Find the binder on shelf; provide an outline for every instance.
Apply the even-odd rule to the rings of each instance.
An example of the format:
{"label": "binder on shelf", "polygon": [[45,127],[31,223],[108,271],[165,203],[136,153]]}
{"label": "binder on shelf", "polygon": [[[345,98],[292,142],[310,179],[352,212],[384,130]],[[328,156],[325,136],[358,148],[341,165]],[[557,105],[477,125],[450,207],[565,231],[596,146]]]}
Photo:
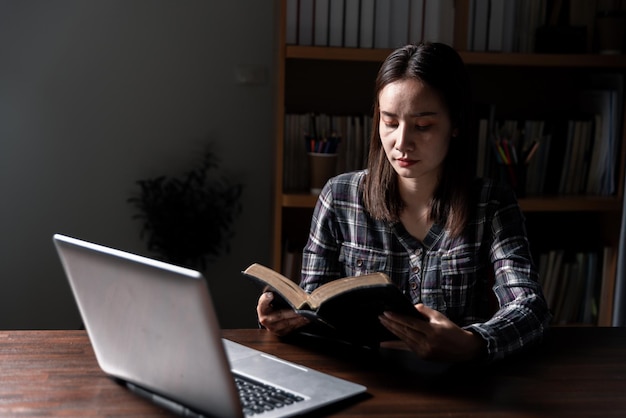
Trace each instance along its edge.
{"label": "binder on shelf", "polygon": [[484,118],[479,120],[478,137],[477,158],[476,169],[476,173],[477,177],[483,177],[487,175],[488,168],[487,158],[489,154],[488,142],[489,140],[488,124],[488,120]]}
{"label": "binder on shelf", "polygon": [[449,45],[453,45],[454,31],[454,0],[425,0],[424,40],[432,42],[441,42]]}
{"label": "binder on shelf", "polygon": [[390,42],[390,38],[391,0],[376,0],[375,5],[374,46],[376,48],[389,48]]}
{"label": "binder on shelf", "polygon": [[374,37],[375,15],[375,4],[376,0],[361,0],[360,10],[359,35],[359,48],[374,48]]}
{"label": "binder on shelf", "polygon": [[359,22],[360,16],[359,14],[360,0],[345,0],[344,19],[344,31],[343,46],[349,48],[357,48],[359,45]]}
{"label": "binder on shelf", "polygon": [[516,20],[517,0],[501,0],[504,4],[502,38],[502,44],[501,51],[507,53],[511,53],[515,51],[515,33],[516,29],[515,24]]}
{"label": "binder on shelf", "polygon": [[561,248],[548,250],[540,255],[538,268],[540,282],[547,302],[553,314],[553,323],[562,325],[567,324],[576,324],[597,325],[598,321],[603,278],[608,273],[604,270],[609,268],[606,262],[600,262],[601,259],[606,259],[606,249],[584,250],[565,250]]}
{"label": "binder on shelf", "polygon": [[487,50],[489,19],[489,0],[471,0],[471,4],[470,9],[472,17],[472,24],[468,25],[472,30],[471,37],[470,50],[480,52]]}
{"label": "binder on shelf", "polygon": [[331,0],[329,6],[330,6],[329,13],[329,46],[336,47],[343,47],[344,23],[344,0]]}
{"label": "binder on shelf", "polygon": [[410,0],[409,5],[409,43],[417,43],[421,42],[424,38],[424,30],[425,8],[425,0]]}
{"label": "binder on shelf", "polygon": [[330,0],[315,0],[314,25],[314,45],[317,46],[324,46],[324,47],[329,45],[329,4]]}
{"label": "binder on shelf", "polygon": [[314,8],[315,0],[299,0],[299,5],[298,44],[304,46],[309,46],[313,45],[314,17]]}
{"label": "binder on shelf", "polygon": [[504,0],[490,1],[489,10],[489,21],[487,45],[487,51],[494,52],[500,52],[503,48],[505,5]]}
{"label": "binder on shelf", "polygon": [[388,47],[392,48],[396,48],[407,44],[409,37],[409,0],[394,0],[391,2],[390,15],[390,28],[389,43]]}
{"label": "binder on shelf", "polygon": [[617,164],[616,156],[618,146],[619,122],[618,91],[611,89],[593,89],[581,93],[580,105],[582,110],[592,114],[595,121],[594,134],[594,141],[591,151],[589,173],[585,189],[587,194],[594,195],[612,195],[615,191],[615,179]]}
{"label": "binder on shelf", "polygon": [[299,19],[298,10],[298,4],[299,0],[286,0],[286,27],[285,40],[286,44],[291,45],[298,45],[298,23]]}
{"label": "binder on shelf", "polygon": [[570,178],[570,174],[573,157],[573,149],[575,145],[574,137],[575,125],[576,121],[572,120],[568,120],[567,131],[567,135],[565,141],[565,152],[563,158],[563,163],[561,167],[561,171],[558,191],[559,194],[568,194],[568,187],[567,182]]}

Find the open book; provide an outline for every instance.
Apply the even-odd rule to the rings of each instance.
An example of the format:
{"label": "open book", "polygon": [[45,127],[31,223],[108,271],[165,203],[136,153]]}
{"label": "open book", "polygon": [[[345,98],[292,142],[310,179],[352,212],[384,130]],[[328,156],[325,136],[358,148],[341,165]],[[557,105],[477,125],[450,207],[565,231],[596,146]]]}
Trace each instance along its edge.
{"label": "open book", "polygon": [[322,285],[309,294],[291,280],[275,271],[259,264],[252,264],[243,273],[248,277],[267,287],[274,292],[273,306],[277,309],[290,307],[300,314],[311,320],[311,325],[303,328],[301,331],[370,346],[376,345],[381,341],[395,339],[395,336],[380,324],[378,317],[385,311],[391,311],[422,318],[411,302],[389,278],[385,273],[379,273],[341,278]]}

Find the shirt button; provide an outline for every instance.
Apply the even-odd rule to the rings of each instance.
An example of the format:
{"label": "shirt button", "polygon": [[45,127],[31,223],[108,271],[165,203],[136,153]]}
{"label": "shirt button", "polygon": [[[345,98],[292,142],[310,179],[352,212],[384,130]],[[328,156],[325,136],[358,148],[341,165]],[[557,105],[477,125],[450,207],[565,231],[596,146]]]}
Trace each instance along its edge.
{"label": "shirt button", "polygon": [[417,283],[415,281],[411,281],[413,282],[410,282],[410,286],[412,290],[416,290],[417,288]]}
{"label": "shirt button", "polygon": [[364,263],[365,262],[361,259],[357,260],[356,263],[357,267],[362,267]]}
{"label": "shirt button", "polygon": [[414,273],[418,273],[420,271],[420,267],[419,266],[415,266],[412,268],[412,272]]}
{"label": "shirt button", "polygon": [[420,256],[422,255],[422,248],[417,248],[415,251],[415,255]]}

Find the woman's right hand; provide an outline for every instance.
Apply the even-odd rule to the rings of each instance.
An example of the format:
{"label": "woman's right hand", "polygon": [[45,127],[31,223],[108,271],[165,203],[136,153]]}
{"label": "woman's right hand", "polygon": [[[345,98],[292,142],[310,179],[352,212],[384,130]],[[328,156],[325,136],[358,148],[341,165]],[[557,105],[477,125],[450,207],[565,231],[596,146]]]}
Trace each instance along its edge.
{"label": "woman's right hand", "polygon": [[262,294],[259,298],[257,306],[257,313],[259,324],[273,333],[280,336],[284,336],[305,325],[310,322],[307,318],[300,315],[291,309],[281,309],[277,310],[271,305],[274,297],[273,292],[267,291]]}

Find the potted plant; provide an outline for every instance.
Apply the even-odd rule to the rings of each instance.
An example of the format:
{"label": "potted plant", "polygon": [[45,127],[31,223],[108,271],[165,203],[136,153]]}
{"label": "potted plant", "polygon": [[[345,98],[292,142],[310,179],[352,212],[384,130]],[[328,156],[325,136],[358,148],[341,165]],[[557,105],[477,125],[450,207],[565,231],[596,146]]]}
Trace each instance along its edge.
{"label": "potted plant", "polygon": [[219,163],[211,149],[206,151],[200,164],[180,177],[164,176],[137,181],[141,192],[127,200],[139,211],[132,217],[142,222],[141,236],[147,243],[148,250],[158,254],[160,259],[174,264],[194,268],[205,269],[206,263],[230,251],[229,241],[233,233],[233,223],[241,210],[240,198],[243,185],[231,183],[228,178],[218,173]]}

